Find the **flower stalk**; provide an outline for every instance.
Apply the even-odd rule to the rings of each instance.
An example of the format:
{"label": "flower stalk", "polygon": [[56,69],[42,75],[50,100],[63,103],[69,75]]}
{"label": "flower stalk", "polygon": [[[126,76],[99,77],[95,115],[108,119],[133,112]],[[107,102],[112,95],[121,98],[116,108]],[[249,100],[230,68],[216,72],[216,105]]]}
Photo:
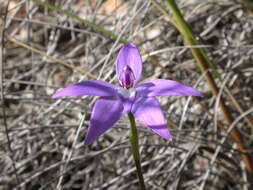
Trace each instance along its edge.
{"label": "flower stalk", "polygon": [[146,189],[143,177],[141,166],[140,157],[139,148],[138,133],[137,131],[135,119],[132,113],[129,113],[128,115],[130,122],[131,129],[130,132],[130,142],[133,156],[135,163],[136,168],[138,177],[139,178],[139,182],[141,190],[146,190]]}

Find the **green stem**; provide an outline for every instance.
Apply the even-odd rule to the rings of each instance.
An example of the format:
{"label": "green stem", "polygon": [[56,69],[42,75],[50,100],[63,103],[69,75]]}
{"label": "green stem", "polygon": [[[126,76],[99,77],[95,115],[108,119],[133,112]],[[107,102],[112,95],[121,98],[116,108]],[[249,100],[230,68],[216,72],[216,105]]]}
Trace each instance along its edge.
{"label": "green stem", "polygon": [[131,147],[133,156],[135,163],[136,168],[138,176],[141,189],[142,190],[146,190],[144,181],[141,167],[140,156],[139,149],[138,134],[137,130],[134,115],[133,117],[132,113],[129,113],[128,115],[130,122],[131,129],[130,138]]}
{"label": "green stem", "polygon": [[[191,50],[197,64],[203,73],[206,72],[206,73],[205,77],[211,89],[214,96],[217,96],[219,93],[219,89],[211,73],[207,72],[209,67],[210,67],[213,72],[220,81],[222,82],[222,80],[221,76],[213,63],[209,58],[206,52],[203,48],[192,48]],[[174,21],[176,22],[176,26],[180,32],[183,36],[187,45],[199,45],[199,43],[195,36],[193,32],[186,21],[185,20],[175,1],[176,0],[165,0],[167,1],[167,5],[172,14]],[[232,138],[235,140],[240,151],[244,152],[248,148],[244,145],[244,141],[243,136],[237,128],[234,128],[231,133]],[[228,124],[230,125],[233,123],[234,119],[229,108],[226,104],[223,98],[221,96],[220,101],[220,108]],[[251,155],[247,154],[242,154],[242,157],[245,164],[249,172],[253,173],[253,159]]]}
{"label": "green stem", "polygon": [[[55,11],[59,13],[67,16],[82,23],[83,24],[91,28],[95,31],[99,32],[108,37],[112,38],[114,40],[118,39],[120,37],[113,32],[106,29],[89,21],[67,11],[55,6],[52,4],[45,2],[44,2],[40,0],[31,0],[35,3],[42,6],[47,8],[53,11]],[[119,39],[119,43],[120,42],[125,44],[130,42],[121,38]]]}
{"label": "green stem", "polygon": [[250,0],[241,0],[241,2],[247,9],[253,13],[253,2]]}
{"label": "green stem", "polygon": [[[167,5],[171,12],[175,21],[177,24],[177,28],[184,37],[186,44],[191,46],[200,45],[195,36],[193,32],[184,18],[175,1],[176,0],[167,0]],[[209,58],[204,48],[191,48],[192,53],[195,58],[196,56],[196,59],[199,59],[201,56],[207,64],[211,69],[211,70],[216,77],[222,82],[222,79],[220,74],[214,64]]]}

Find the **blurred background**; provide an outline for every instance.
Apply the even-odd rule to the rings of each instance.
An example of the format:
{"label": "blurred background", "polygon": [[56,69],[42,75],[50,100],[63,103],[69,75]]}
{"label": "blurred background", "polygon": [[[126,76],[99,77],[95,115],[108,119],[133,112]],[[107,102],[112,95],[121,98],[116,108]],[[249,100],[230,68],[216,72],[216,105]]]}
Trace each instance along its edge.
{"label": "blurred background", "polygon": [[[142,164],[147,190],[193,190],[197,189],[208,190],[253,190],[252,182],[253,170],[252,154],[253,140],[253,113],[253,17],[250,1],[220,0],[175,0],[177,5],[199,43],[193,47],[177,27],[168,3],[173,0],[49,0],[0,0],[0,14],[1,40],[0,61],[1,65],[0,146],[0,190],[24,189],[31,190],[43,189],[86,190],[132,190],[139,189],[137,177],[128,139],[129,129],[128,117],[123,117],[113,128],[88,147],[83,144],[93,104],[98,97],[71,97],[55,100],[50,97],[56,90],[81,81],[96,79],[118,84],[115,74],[114,63],[119,49],[123,43],[132,42],[136,44],[142,53],[143,71],[141,82],[156,78],[176,80],[194,87],[205,94],[203,98],[181,97],[177,96],[161,97],[160,101],[174,138],[172,142],[167,142],[153,133],[147,128],[138,123]],[[211,63],[204,68],[200,67],[192,49],[198,50],[198,47],[204,49]],[[208,81],[209,74],[213,82]]]}

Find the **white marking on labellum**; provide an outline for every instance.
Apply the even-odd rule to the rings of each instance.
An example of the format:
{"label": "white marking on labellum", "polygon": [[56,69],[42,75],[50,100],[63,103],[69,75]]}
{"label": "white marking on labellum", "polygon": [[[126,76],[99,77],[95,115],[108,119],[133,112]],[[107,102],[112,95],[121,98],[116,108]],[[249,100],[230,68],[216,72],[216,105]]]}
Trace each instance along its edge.
{"label": "white marking on labellum", "polygon": [[130,98],[134,96],[135,96],[136,92],[136,89],[134,88],[124,89],[126,88],[119,88],[118,87],[117,92],[123,96],[125,98]]}

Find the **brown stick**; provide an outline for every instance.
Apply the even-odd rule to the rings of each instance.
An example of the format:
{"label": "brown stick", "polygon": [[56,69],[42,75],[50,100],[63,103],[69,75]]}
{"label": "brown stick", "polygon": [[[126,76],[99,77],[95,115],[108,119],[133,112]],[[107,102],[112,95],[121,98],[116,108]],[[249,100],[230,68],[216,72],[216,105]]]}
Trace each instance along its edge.
{"label": "brown stick", "polygon": [[[170,5],[181,15],[175,15],[172,13],[173,14],[173,18],[169,20],[171,20],[175,21],[171,24],[176,23],[175,27],[177,28],[184,38],[187,45],[199,45],[199,43],[196,39],[193,32],[191,30],[187,23],[184,19],[174,0],[170,0]],[[200,50],[200,48],[193,48],[195,49],[191,49],[191,51],[202,73],[206,73],[205,78],[208,84],[208,85],[211,89],[213,96],[217,96],[219,92],[219,89],[214,80],[210,72],[208,72],[209,67],[206,59],[203,55]],[[232,132],[231,130],[231,135],[240,151],[245,152],[247,149],[245,145],[244,144],[242,136],[240,132],[237,128],[233,128]],[[229,109],[226,105],[224,100],[221,96],[219,106],[229,126],[230,125],[232,124],[234,120]],[[242,153],[242,158],[245,164],[248,171],[252,173],[253,173],[253,160],[251,156],[247,153],[243,154]],[[191,34],[191,38],[186,34],[185,33],[184,29],[185,29]]]}

